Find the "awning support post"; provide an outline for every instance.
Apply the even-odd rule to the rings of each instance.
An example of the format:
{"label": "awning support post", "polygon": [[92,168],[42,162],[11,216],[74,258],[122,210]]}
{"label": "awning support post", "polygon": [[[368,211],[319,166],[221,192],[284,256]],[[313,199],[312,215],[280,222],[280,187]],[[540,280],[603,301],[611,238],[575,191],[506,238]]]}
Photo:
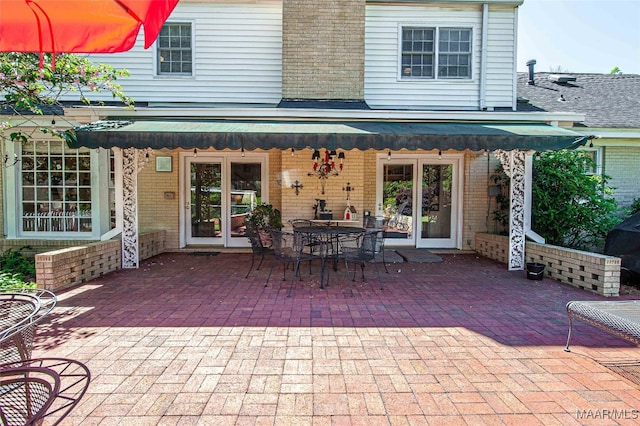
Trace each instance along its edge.
{"label": "awning support post", "polygon": [[504,171],[510,179],[510,206],[509,247],[509,253],[508,266],[509,270],[524,270],[526,261],[525,256],[525,212],[527,208],[525,201],[526,195],[525,172],[525,166],[526,152],[519,150],[503,151],[505,150],[497,150],[493,152],[502,164]]}
{"label": "awning support post", "polygon": [[127,148],[122,150],[123,171],[122,175],[123,183],[123,192],[122,215],[123,219],[122,238],[122,269],[134,269],[139,267],[139,238],[138,215],[138,178],[138,174],[143,168],[150,157],[152,150],[148,148],[146,149]]}

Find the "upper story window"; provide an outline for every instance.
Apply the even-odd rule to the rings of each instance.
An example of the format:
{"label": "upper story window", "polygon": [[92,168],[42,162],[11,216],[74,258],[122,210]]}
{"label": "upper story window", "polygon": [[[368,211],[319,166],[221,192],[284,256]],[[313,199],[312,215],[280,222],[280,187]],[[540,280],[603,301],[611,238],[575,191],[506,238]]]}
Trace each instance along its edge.
{"label": "upper story window", "polygon": [[468,28],[452,28],[402,27],[401,78],[406,79],[420,78],[425,79],[471,79],[472,39],[472,30]]}
{"label": "upper story window", "polygon": [[157,44],[157,75],[191,76],[193,71],[192,27],[191,23],[166,23],[163,28],[158,37]]}

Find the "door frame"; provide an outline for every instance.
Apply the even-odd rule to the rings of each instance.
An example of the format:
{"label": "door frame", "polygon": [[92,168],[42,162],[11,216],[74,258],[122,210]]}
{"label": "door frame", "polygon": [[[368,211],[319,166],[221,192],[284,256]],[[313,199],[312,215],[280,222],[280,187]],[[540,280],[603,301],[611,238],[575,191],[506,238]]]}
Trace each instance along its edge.
{"label": "door frame", "polygon": [[[260,163],[261,167],[262,203],[267,203],[269,194],[268,153],[259,153],[247,152],[243,154],[232,152],[208,152],[203,151],[195,153],[191,152],[179,152],[180,167],[179,182],[179,243],[180,247],[203,245],[213,245],[227,247],[251,247],[248,238],[232,238],[230,224],[231,208],[229,194],[231,190],[231,180],[229,175],[231,170],[231,163]],[[221,237],[207,238],[199,238],[195,241],[187,239],[187,227],[191,226],[190,203],[190,163],[195,162],[207,163],[220,161],[222,174],[221,187],[221,210],[223,234]]]}
{"label": "door frame", "polygon": [[[464,167],[464,154],[391,154],[379,153],[376,157],[376,215],[383,215],[382,206],[384,202],[381,198],[385,164],[397,164],[412,165],[414,180],[412,203],[414,207],[412,228],[413,232],[411,238],[403,239],[386,239],[387,243],[397,246],[423,248],[449,248],[462,249],[462,234]],[[421,179],[419,179],[423,164],[440,165],[451,164],[453,169],[451,238],[445,239],[425,239],[419,237],[419,226],[418,219],[422,216],[416,212],[422,201],[422,192],[420,188]]]}

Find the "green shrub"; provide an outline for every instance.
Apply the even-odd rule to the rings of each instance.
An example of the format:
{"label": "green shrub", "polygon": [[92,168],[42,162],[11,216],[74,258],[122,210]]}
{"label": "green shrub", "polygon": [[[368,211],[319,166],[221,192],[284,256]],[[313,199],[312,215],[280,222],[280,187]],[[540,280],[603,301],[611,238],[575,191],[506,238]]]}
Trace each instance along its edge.
{"label": "green shrub", "polygon": [[12,290],[27,288],[36,288],[37,284],[32,281],[25,281],[24,277],[20,274],[16,273],[13,274],[8,272],[0,272],[0,292],[4,292]]}
{"label": "green shrub", "polygon": [[635,201],[631,204],[630,211],[630,215],[640,212],[640,198],[638,198],[634,200]]}
{"label": "green shrub", "polygon": [[30,248],[26,245],[18,250],[8,249],[0,256],[0,266],[2,271],[21,274],[26,277],[35,276],[35,264],[34,260],[26,256],[22,251]]}
{"label": "green shrub", "polygon": [[37,284],[33,281],[35,278],[35,261],[27,256],[21,251],[29,247],[24,247],[18,250],[9,249],[0,256],[0,290],[9,290],[21,288],[35,288]]}
{"label": "green shrub", "polygon": [[543,236],[547,243],[580,250],[601,251],[607,234],[620,220],[620,213],[612,189],[608,185],[609,176],[588,173],[594,168],[593,159],[579,151],[563,150],[545,152],[536,154],[533,164],[532,217],[533,230]]}

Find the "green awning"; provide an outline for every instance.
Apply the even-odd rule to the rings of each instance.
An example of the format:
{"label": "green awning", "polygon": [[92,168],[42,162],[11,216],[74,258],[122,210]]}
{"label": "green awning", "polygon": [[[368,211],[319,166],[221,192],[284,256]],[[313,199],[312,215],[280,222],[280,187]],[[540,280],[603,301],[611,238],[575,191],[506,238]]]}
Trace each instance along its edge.
{"label": "green awning", "polygon": [[75,135],[69,142],[70,147],[107,148],[164,148],[205,149],[211,147],[217,149],[269,149],[273,148],[284,149],[324,148],[333,149],[400,149],[479,150],[514,149],[542,151],[576,147],[584,144],[588,138],[572,131],[544,124],[500,124],[362,121],[339,122],[247,121],[189,121],[147,120],[130,122],[116,121],[98,122],[76,128]]}

